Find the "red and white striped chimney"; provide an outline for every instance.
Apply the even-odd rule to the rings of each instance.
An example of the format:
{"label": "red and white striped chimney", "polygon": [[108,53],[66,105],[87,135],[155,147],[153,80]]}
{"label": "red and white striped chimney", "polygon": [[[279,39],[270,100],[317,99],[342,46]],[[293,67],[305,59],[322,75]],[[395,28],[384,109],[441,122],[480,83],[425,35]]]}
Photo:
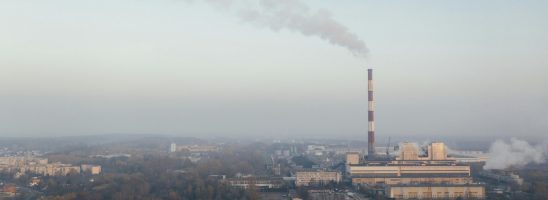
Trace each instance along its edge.
{"label": "red and white striped chimney", "polygon": [[374,114],[374,110],[375,104],[374,106],[373,91],[373,74],[372,69],[368,69],[368,157],[370,158],[374,157],[375,153],[375,129]]}

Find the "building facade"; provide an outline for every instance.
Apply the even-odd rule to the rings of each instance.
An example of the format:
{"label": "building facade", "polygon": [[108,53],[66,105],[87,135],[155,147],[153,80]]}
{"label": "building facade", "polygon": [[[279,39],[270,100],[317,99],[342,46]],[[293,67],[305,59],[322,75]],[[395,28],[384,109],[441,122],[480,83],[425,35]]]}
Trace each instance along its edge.
{"label": "building facade", "polygon": [[485,198],[485,189],[484,185],[478,184],[466,184],[464,185],[394,185],[386,187],[385,190],[387,197],[395,199],[481,199]]}
{"label": "building facade", "polygon": [[272,177],[243,177],[239,178],[233,178],[225,179],[222,181],[233,187],[244,189],[247,189],[251,187],[255,187],[256,189],[265,190],[273,189],[277,189],[281,188],[284,184],[284,182],[282,178]]}
{"label": "building facade", "polygon": [[355,165],[359,164],[360,158],[360,154],[357,152],[349,152],[347,153],[346,154],[346,164],[349,165]]}
{"label": "building facade", "polygon": [[297,171],[296,174],[296,178],[295,182],[296,186],[305,186],[316,185],[327,184],[331,182],[338,183],[342,180],[342,177],[340,172],[336,171]]}
{"label": "building facade", "polygon": [[80,166],[73,166],[69,164],[55,163],[48,163],[47,159],[25,156],[21,157],[0,157],[0,171],[7,172],[14,172],[20,174],[32,173],[33,174],[38,174],[46,176],[63,176],[72,173],[80,173]]}
{"label": "building facade", "polygon": [[84,172],[89,173],[93,175],[100,174],[102,170],[101,166],[99,165],[83,164],[81,166],[81,171]]}

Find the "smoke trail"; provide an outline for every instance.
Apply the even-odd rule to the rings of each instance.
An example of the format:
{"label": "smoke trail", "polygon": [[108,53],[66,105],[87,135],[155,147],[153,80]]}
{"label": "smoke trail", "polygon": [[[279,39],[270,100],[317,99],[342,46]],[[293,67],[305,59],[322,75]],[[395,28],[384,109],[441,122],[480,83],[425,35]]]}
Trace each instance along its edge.
{"label": "smoke trail", "polygon": [[525,165],[529,163],[542,163],[546,162],[546,158],[548,155],[548,146],[546,143],[537,145],[532,145],[525,141],[514,138],[512,138],[508,144],[502,140],[498,140],[493,143],[490,148],[489,153],[489,158],[484,167],[486,169],[504,169],[512,166],[515,167],[520,167]]}
{"label": "smoke trail", "polygon": [[313,11],[305,4],[299,0],[254,0],[250,1],[244,0],[202,0],[217,8],[227,8],[235,11],[237,16],[245,22],[256,25],[260,27],[267,27],[274,31],[278,31],[284,29],[301,33],[306,36],[316,36],[334,45],[340,46],[349,50],[353,55],[364,58],[367,56],[368,50],[364,42],[360,39],[346,27],[332,18],[330,13],[326,10]]}

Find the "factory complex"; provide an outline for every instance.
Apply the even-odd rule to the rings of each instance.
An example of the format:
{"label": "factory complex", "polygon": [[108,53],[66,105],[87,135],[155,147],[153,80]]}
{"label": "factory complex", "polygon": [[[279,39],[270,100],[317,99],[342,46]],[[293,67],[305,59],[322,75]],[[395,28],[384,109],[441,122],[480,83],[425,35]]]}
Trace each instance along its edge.
{"label": "factory complex", "polygon": [[372,69],[368,69],[368,150],[367,155],[363,155],[358,152],[348,152],[346,156],[346,174],[351,180],[352,184],[366,189],[375,195],[382,195],[389,198],[400,199],[427,199],[440,198],[449,199],[456,198],[479,199],[485,198],[485,186],[479,183],[475,183],[471,174],[471,165],[465,162],[460,162],[448,156],[445,144],[441,142],[434,142],[422,147],[415,143],[409,142],[400,143],[399,148],[399,152],[395,155],[380,155],[375,152],[375,125],[374,114],[373,81]]}

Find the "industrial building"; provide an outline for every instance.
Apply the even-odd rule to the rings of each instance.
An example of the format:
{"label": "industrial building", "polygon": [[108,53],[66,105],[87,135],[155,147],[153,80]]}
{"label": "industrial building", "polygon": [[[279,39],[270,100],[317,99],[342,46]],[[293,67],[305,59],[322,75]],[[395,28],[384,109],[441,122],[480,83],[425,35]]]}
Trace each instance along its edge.
{"label": "industrial building", "polygon": [[357,152],[348,152],[346,155],[346,164],[349,165],[354,165],[359,164],[360,160],[360,154]]}
{"label": "industrial building", "polygon": [[468,184],[472,183],[471,173],[469,165],[456,163],[454,160],[448,159],[445,150],[444,143],[435,142],[427,146],[428,150],[426,155],[420,154],[416,144],[410,143],[403,143],[400,154],[393,159],[379,160],[359,160],[356,162],[356,155],[352,153],[347,154],[347,170],[352,180],[352,184],[366,184],[370,185],[375,184],[436,183],[453,184]]}
{"label": "industrial building", "polygon": [[480,199],[485,198],[485,189],[484,185],[480,184],[472,184],[454,185],[448,186],[446,185],[421,184],[417,185],[392,185],[385,188],[385,192],[387,197],[395,199],[455,199],[459,198],[470,199]]}
{"label": "industrial building", "polygon": [[350,152],[346,154],[346,175],[348,175],[354,185],[367,188],[374,192],[374,195],[382,195],[386,197],[398,199],[403,199],[464,198],[485,198],[485,185],[474,183],[471,173],[470,164],[460,163],[448,156],[445,144],[441,142],[434,142],[422,147],[415,143],[409,142],[403,142],[398,145],[399,151],[396,155],[392,156],[388,154],[382,155],[375,153],[375,130],[374,109],[372,69],[368,69],[368,154],[363,156],[358,153]]}
{"label": "industrial building", "polygon": [[366,187],[374,188],[383,187],[385,196],[398,199],[409,199],[456,198],[460,197],[465,198],[485,198],[485,185],[474,183],[471,173],[470,165],[457,162],[447,156],[445,145],[440,142],[434,142],[424,148],[427,152],[421,153],[417,144],[405,142],[401,144],[400,153],[393,158],[388,158],[382,159],[378,155],[375,160],[356,159],[356,153],[347,153],[347,172],[353,184]]}

